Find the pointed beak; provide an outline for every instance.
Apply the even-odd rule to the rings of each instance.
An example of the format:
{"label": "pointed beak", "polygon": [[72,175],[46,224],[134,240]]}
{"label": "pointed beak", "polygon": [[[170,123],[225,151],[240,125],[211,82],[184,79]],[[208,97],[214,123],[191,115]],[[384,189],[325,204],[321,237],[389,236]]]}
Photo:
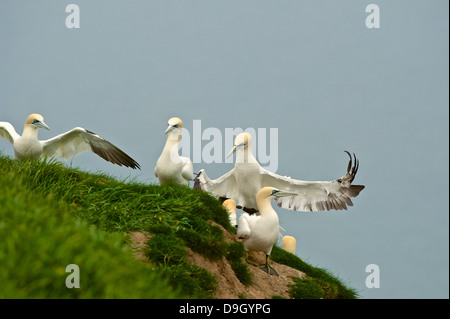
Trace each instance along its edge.
{"label": "pointed beak", "polygon": [[170,126],[166,129],[165,134],[167,134],[173,130],[174,128],[174,126],[168,125]]}
{"label": "pointed beak", "polygon": [[37,122],[36,125],[37,126],[41,128],[43,128],[47,130],[51,130],[50,129],[44,122]]}
{"label": "pointed beak", "polygon": [[280,190],[280,191],[275,194],[276,197],[283,197],[294,196],[298,195],[297,193],[285,191]]}
{"label": "pointed beak", "polygon": [[236,145],[235,145],[227,156],[228,159],[236,150]]}

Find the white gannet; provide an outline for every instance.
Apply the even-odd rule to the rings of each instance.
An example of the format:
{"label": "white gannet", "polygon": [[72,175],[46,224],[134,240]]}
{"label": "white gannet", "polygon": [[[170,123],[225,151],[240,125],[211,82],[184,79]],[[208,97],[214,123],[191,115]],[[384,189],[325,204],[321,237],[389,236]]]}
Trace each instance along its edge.
{"label": "white gannet", "polygon": [[100,136],[90,131],[80,127],[77,127],[63,134],[58,135],[51,139],[40,141],[38,139],[38,128],[50,129],[44,122],[42,115],[38,114],[30,114],[25,123],[22,136],[17,133],[12,125],[8,122],[0,122],[0,136],[11,142],[14,148],[15,158],[19,160],[27,158],[33,158],[37,159],[47,157],[52,157],[56,158],[61,157],[67,159],[85,151],[93,152],[104,159],[112,163],[122,166],[130,167],[134,169],[140,168],[138,163],[118,148]]}
{"label": "white gannet", "polygon": [[236,221],[236,202],[232,199],[226,199],[222,204],[225,209],[228,213],[230,224],[235,227],[237,226]]}
{"label": "white gannet", "polygon": [[279,233],[279,221],[278,216],[271,204],[271,199],[276,199],[288,196],[293,196],[297,194],[280,190],[273,187],[264,187],[256,194],[256,202],[260,215],[254,214],[243,213],[239,219],[238,224],[237,234],[239,238],[244,239],[243,245],[246,252],[246,261],[250,263],[248,259],[248,251],[263,251],[266,255],[266,264],[259,267],[269,274],[279,275],[269,264],[269,257],[271,253],[273,245],[278,241]]}
{"label": "white gannet", "polygon": [[181,185],[185,185],[189,186],[189,182],[193,179],[193,164],[189,158],[180,156],[178,152],[178,146],[181,139],[183,123],[181,119],[174,117],[168,120],[168,127],[165,132],[168,136],[163,150],[157,161],[154,173],[159,180],[160,186],[168,182],[173,182]]}
{"label": "white gannet", "polygon": [[286,197],[277,199],[277,205],[283,208],[299,211],[308,211],[341,210],[353,205],[350,198],[356,197],[365,186],[361,185],[351,185],[359,166],[359,162],[354,154],[354,165],[353,167],[351,154],[346,151],[350,158],[346,175],[333,181],[308,181],[296,180],[289,177],[284,177],[268,171],[260,166],[252,154],[252,138],[249,133],[245,132],[236,136],[234,146],[227,157],[236,152],[236,159],[234,168],[217,179],[213,180],[208,177],[204,169],[200,170],[195,179],[194,188],[203,190],[222,198],[232,198],[238,202],[238,208],[251,213],[257,211],[256,194],[263,186],[270,186],[296,193],[296,196],[288,198]]}
{"label": "white gannet", "polygon": [[295,254],[296,246],[296,240],[294,237],[286,235],[282,237],[282,247],[284,250],[293,254]]}

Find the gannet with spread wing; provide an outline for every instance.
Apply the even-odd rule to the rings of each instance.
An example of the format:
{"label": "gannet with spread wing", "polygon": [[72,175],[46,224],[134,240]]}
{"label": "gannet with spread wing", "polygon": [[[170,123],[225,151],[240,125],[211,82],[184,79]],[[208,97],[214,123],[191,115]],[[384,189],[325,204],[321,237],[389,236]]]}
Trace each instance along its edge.
{"label": "gannet with spread wing", "polygon": [[42,141],[38,140],[38,128],[50,129],[44,122],[42,115],[38,114],[30,114],[25,123],[22,136],[17,133],[12,125],[8,122],[0,122],[0,136],[13,144],[15,157],[16,159],[21,160],[27,158],[32,158],[37,159],[47,157],[52,157],[56,158],[61,157],[67,159],[76,155],[82,152],[89,151],[94,153],[106,160],[117,165],[122,166],[130,167],[134,169],[140,168],[139,164],[121,150],[100,136],[81,127],[77,127],[65,133],[50,139]]}
{"label": "gannet with spread wing", "polygon": [[161,185],[169,182],[173,182],[182,185],[189,186],[189,182],[193,179],[193,166],[192,162],[189,158],[180,156],[178,152],[178,146],[181,139],[183,123],[181,119],[176,117],[174,117],[168,120],[168,127],[165,132],[168,136],[162,153],[158,159],[154,171],[155,177],[157,177]]}
{"label": "gannet with spread wing", "polygon": [[252,151],[252,138],[249,133],[245,132],[236,136],[233,148],[227,157],[236,152],[236,159],[234,168],[222,176],[214,180],[209,178],[204,169],[200,170],[195,179],[194,188],[201,189],[222,198],[231,198],[237,201],[240,208],[251,213],[257,211],[256,194],[263,187],[270,186],[296,193],[297,196],[277,198],[277,205],[283,208],[299,211],[308,211],[341,210],[353,205],[351,198],[357,196],[364,189],[364,185],[351,185],[358,170],[359,162],[354,155],[354,166],[350,153],[346,152],[350,157],[346,175],[333,181],[303,181],[281,176],[268,171],[260,166],[254,157]]}
{"label": "gannet with spread wing", "polygon": [[266,255],[266,261],[265,265],[260,265],[261,268],[269,274],[278,275],[278,274],[269,264],[269,258],[274,244],[278,241],[279,233],[279,219],[277,214],[271,205],[271,200],[275,199],[291,197],[297,194],[281,190],[271,187],[263,187],[257,194],[255,198],[260,215],[244,213],[240,216],[238,223],[237,236],[242,239],[244,239],[243,245],[246,252],[246,261],[250,263],[248,259],[248,251],[263,251]]}

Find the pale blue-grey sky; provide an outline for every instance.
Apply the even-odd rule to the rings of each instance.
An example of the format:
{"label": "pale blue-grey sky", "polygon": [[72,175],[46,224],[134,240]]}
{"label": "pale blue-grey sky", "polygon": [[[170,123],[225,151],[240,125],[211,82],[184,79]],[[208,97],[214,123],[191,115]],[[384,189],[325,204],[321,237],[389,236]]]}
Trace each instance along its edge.
{"label": "pale blue-grey sky", "polygon": [[[89,171],[101,170],[119,178],[134,177],[146,183],[157,183],[152,171],[165,142],[164,131],[171,116],[183,118],[185,128],[192,133],[194,120],[201,120],[202,128],[214,127],[225,133],[225,128],[278,128],[278,173],[305,180],[332,180],[345,174],[347,158],[343,150],[355,152],[360,160],[360,169],[354,183],[367,185],[348,212],[303,213],[277,209],[285,234],[297,237],[297,255],[312,264],[328,269],[360,292],[362,298],[448,298],[449,286],[449,186],[448,9],[448,1],[358,1],[249,0],[127,1],[21,1],[5,0],[0,3],[0,121],[10,121],[21,134],[25,118],[31,113],[41,113],[52,131],[40,131],[40,138],[46,139],[79,125],[94,131],[122,149],[141,164],[142,170],[137,172],[110,164],[92,154],[79,155],[67,163]],[[232,168],[232,163],[194,163],[194,171],[204,168],[214,179]],[[67,29],[65,8],[72,2],[80,7],[80,29]],[[380,9],[380,28],[366,28],[366,5],[376,3]],[[380,288],[367,289],[365,267],[376,263],[380,269]],[[12,145],[0,139],[0,151],[13,156]],[[223,149],[224,157],[230,149]]]}

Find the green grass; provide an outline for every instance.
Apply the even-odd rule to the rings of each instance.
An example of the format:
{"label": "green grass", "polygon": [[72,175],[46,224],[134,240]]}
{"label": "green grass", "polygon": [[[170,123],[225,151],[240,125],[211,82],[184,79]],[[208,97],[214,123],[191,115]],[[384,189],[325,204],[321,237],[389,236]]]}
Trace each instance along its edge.
{"label": "green grass", "polygon": [[341,280],[332,275],[329,271],[321,268],[312,266],[306,263],[295,255],[288,252],[274,245],[271,256],[271,259],[279,263],[288,265],[303,272],[307,275],[307,279],[301,279],[295,278],[294,283],[291,287],[291,294],[293,298],[300,299],[353,299],[357,297],[357,293],[355,289],[350,288],[343,284]]}
{"label": "green grass", "polygon": [[[54,161],[16,161],[0,154],[0,257],[0,279],[2,283],[0,298],[211,298],[217,286],[216,278],[204,269],[191,264],[187,259],[186,246],[211,260],[217,260],[225,256],[241,282],[247,285],[251,283],[251,277],[247,266],[243,260],[243,248],[241,243],[226,244],[222,231],[212,221],[233,232],[226,212],[219,201],[203,192],[176,185],[149,185],[131,181],[119,181],[104,174],[82,172]],[[327,272],[323,275],[319,270],[304,263],[298,257],[285,255],[283,250],[274,248],[273,260],[309,270],[307,274],[324,293],[312,295],[319,298],[349,298],[356,295]],[[144,263],[134,259],[128,234],[131,230],[151,234],[145,253],[150,262]],[[70,264],[77,264],[80,268],[80,288],[68,289],[65,285],[66,276],[65,267]],[[296,282],[292,289],[293,298],[307,298],[311,296],[299,292],[307,285]]]}

